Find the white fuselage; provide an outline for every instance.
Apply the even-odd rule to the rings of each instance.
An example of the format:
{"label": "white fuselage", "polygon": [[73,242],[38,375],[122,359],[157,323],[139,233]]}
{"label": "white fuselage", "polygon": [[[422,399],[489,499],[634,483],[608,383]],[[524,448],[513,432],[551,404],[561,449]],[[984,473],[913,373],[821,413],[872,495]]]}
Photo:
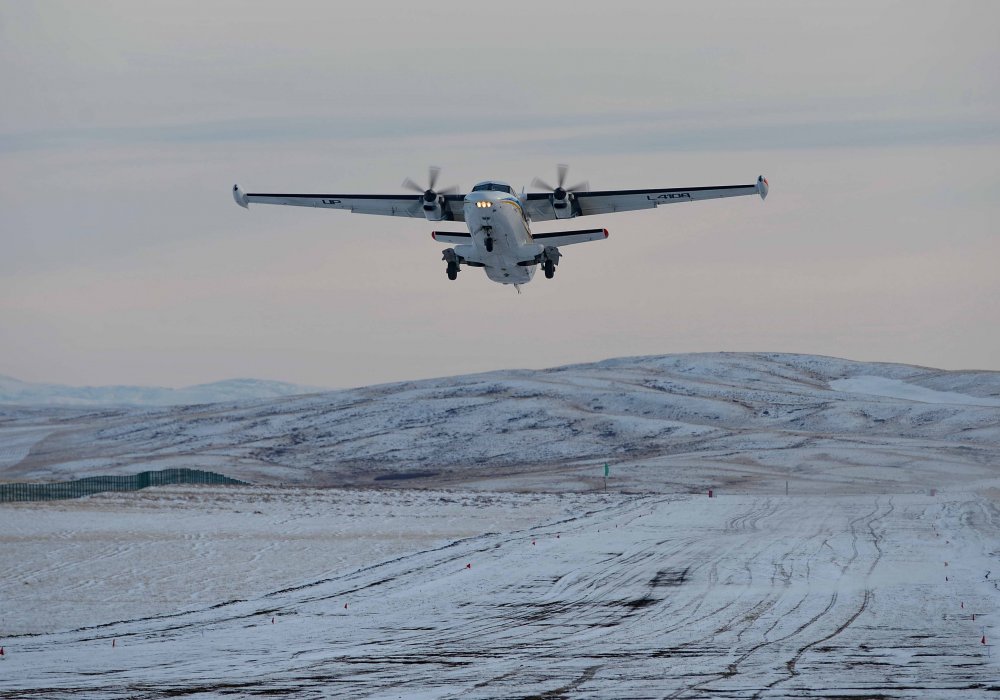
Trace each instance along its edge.
{"label": "white fuselage", "polygon": [[[529,222],[526,217],[521,203],[516,195],[502,191],[483,190],[470,192],[464,199],[464,216],[473,242],[455,246],[455,252],[465,260],[482,264],[487,275],[491,280],[506,284],[521,284],[531,281],[538,265],[533,261],[544,251],[544,246],[533,242]],[[489,248],[487,238],[492,239],[492,252]]]}

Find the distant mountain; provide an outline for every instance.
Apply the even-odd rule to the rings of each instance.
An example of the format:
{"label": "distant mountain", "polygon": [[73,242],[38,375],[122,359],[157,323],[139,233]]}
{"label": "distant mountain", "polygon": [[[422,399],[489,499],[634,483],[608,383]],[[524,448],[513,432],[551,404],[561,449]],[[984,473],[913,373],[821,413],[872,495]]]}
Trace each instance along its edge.
{"label": "distant mountain", "polygon": [[0,375],[0,404],[43,406],[156,406],[191,405],[275,398],[287,396],[314,393],[323,389],[282,382],[250,379],[234,379],[176,389],[161,387],[124,386],[76,387],[53,384],[25,382],[11,377]]}
{"label": "distant mountain", "polygon": [[[955,476],[1000,484],[1000,371],[948,371],[898,364],[855,362],[826,357],[769,353],[721,353],[622,358],[542,370],[510,370],[323,392],[306,396],[152,410],[144,407],[50,412],[34,407],[0,407],[0,478],[50,479],[137,472],[176,467],[202,469],[257,483],[293,483],[317,486],[416,483],[432,474],[444,484],[472,479],[487,485],[517,473],[525,479],[566,479],[567,489],[579,487],[581,473],[597,474],[610,461],[619,480],[644,473],[666,482],[693,484],[711,480],[747,489],[764,479],[808,481],[815,488],[853,488],[855,483],[871,485],[873,476],[936,488],[943,466]],[[223,383],[170,393],[170,402],[220,400]],[[262,390],[225,393],[227,400],[250,394],[260,398]],[[249,390],[271,384],[250,382]]]}

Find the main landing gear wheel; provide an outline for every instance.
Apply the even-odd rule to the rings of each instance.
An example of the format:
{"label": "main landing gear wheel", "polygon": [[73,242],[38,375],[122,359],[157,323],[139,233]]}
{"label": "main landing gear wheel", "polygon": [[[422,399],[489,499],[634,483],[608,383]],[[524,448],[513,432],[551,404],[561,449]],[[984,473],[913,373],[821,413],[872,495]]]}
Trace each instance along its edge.
{"label": "main landing gear wheel", "polygon": [[486,251],[492,253],[494,245],[494,241],[492,237],[488,236],[484,240]]}
{"label": "main landing gear wheel", "polygon": [[555,272],[555,267],[554,263],[550,260],[546,260],[543,265],[543,270],[546,278],[551,280],[554,276]]}
{"label": "main landing gear wheel", "polygon": [[459,270],[459,265],[453,262],[449,262],[447,268],[446,272],[449,279],[453,281],[457,279],[458,274]]}

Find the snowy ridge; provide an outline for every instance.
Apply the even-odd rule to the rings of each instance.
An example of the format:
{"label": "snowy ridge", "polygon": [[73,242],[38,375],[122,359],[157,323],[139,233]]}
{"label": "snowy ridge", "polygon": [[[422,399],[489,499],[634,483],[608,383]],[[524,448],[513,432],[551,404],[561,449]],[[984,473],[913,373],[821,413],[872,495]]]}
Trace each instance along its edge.
{"label": "snowy ridge", "polygon": [[149,406],[190,405],[272,398],[298,394],[313,393],[322,389],[282,382],[250,379],[234,379],[180,388],[129,386],[77,387],[54,384],[24,382],[11,377],[0,375],[0,404],[10,404],[40,406]]}
{"label": "snowy ridge", "polygon": [[[878,470],[885,479],[917,478],[930,458],[987,479],[1000,458],[1000,408],[973,404],[995,402],[1000,395],[1000,372],[949,372],[905,365],[857,362],[805,355],[725,353],[628,358],[537,371],[515,370],[377,386],[261,401],[161,409],[139,408],[98,411],[7,410],[0,428],[0,444],[13,444],[6,459],[0,449],[0,477],[36,479],[59,478],[181,467],[204,469],[255,482],[320,485],[371,484],[377,476],[433,473],[438,480],[465,481],[521,472],[528,481],[551,470],[593,474],[593,466],[607,461],[634,466],[629,475],[652,468],[694,488],[694,475],[709,471],[718,479],[738,481],[766,465],[778,480],[792,473],[826,487],[848,483],[859,470]],[[830,388],[853,377],[875,378],[936,393],[936,404]],[[561,488],[576,488],[579,477],[570,475]]]}
{"label": "snowy ridge", "polygon": [[989,407],[1000,407],[1000,399],[973,396],[952,391],[944,392],[890,378],[861,376],[831,381],[830,386],[835,390],[893,398],[924,403],[960,405],[971,405]]}

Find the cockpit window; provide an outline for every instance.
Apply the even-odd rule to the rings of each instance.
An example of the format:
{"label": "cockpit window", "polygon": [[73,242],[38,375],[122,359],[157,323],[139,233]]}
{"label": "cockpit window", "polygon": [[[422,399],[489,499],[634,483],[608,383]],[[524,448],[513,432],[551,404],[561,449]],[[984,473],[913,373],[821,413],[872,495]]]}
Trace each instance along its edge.
{"label": "cockpit window", "polygon": [[481,183],[473,187],[473,191],[495,191],[513,194],[513,190],[510,186],[498,183]]}

